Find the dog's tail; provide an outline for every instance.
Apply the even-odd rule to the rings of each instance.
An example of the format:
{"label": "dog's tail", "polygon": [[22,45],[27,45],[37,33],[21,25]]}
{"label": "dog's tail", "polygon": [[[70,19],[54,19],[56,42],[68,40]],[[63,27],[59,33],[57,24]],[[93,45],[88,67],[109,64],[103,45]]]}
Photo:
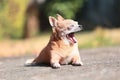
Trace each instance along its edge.
{"label": "dog's tail", "polygon": [[34,66],[36,64],[32,61],[34,61],[34,59],[29,59],[23,64],[26,66]]}

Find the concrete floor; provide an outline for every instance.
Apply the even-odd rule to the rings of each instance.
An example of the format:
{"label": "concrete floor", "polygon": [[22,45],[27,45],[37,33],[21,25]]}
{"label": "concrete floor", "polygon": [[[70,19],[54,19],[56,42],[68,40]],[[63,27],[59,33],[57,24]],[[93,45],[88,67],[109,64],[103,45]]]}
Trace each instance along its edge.
{"label": "concrete floor", "polygon": [[80,55],[81,53],[82,61],[85,63],[83,64],[85,65],[81,66],[63,65],[60,69],[52,69],[51,67],[43,65],[41,66],[36,66],[26,67],[25,68],[24,63],[27,59],[35,57],[35,55],[27,55],[19,57],[9,58],[1,58],[0,61],[0,80],[120,80],[120,47],[118,46],[116,47],[106,47],[102,48],[88,49],[84,49],[80,50]]}

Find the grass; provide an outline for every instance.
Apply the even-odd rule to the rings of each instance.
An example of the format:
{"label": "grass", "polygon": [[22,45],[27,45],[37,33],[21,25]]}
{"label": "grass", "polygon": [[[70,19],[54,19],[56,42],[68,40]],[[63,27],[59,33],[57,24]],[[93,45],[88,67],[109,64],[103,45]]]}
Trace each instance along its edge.
{"label": "grass", "polygon": [[[51,33],[44,33],[36,37],[23,40],[9,40],[7,39],[0,41],[0,57],[5,57],[18,56],[26,54],[31,54],[29,53],[35,54],[39,53],[43,47],[46,47],[44,46],[48,43],[49,39]],[[97,28],[97,29],[91,32],[84,32],[78,33],[77,32],[76,37],[79,43],[79,48],[93,48],[107,46],[113,46],[120,45],[120,29],[111,29],[113,30],[105,29]]]}

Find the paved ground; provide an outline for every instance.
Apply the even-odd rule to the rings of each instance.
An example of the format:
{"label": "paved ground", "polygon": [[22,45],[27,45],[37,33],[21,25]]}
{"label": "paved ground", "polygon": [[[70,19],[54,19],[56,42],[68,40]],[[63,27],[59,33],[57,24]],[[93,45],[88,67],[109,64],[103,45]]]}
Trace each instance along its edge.
{"label": "paved ground", "polygon": [[80,52],[82,59],[84,63],[84,66],[78,67],[73,66],[71,65],[67,65],[63,66],[59,69],[52,69],[51,67],[45,66],[26,67],[25,68],[24,63],[26,59],[34,57],[35,56],[29,55],[20,57],[10,58],[6,58],[0,59],[0,80],[120,80],[120,47],[107,47],[109,48],[104,48],[88,49],[80,50]]}

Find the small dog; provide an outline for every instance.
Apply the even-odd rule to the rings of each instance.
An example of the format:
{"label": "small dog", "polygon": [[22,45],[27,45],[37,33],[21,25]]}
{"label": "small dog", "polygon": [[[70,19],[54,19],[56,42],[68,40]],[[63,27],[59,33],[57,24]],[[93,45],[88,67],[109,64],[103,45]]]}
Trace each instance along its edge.
{"label": "small dog", "polygon": [[76,39],[74,35],[74,33],[79,31],[82,30],[82,26],[78,24],[79,23],[75,21],[70,19],[64,19],[61,15],[57,14],[57,19],[53,17],[49,16],[49,22],[52,27],[52,31],[53,31],[51,36],[49,42],[46,47],[42,50],[37,58],[28,60],[26,61],[25,65],[35,65],[41,63],[45,63],[49,64],[54,68],[60,68],[62,64],[67,64],[71,63],[73,65],[79,66],[83,65],[83,64],[80,57],[78,48],[78,44]]}

